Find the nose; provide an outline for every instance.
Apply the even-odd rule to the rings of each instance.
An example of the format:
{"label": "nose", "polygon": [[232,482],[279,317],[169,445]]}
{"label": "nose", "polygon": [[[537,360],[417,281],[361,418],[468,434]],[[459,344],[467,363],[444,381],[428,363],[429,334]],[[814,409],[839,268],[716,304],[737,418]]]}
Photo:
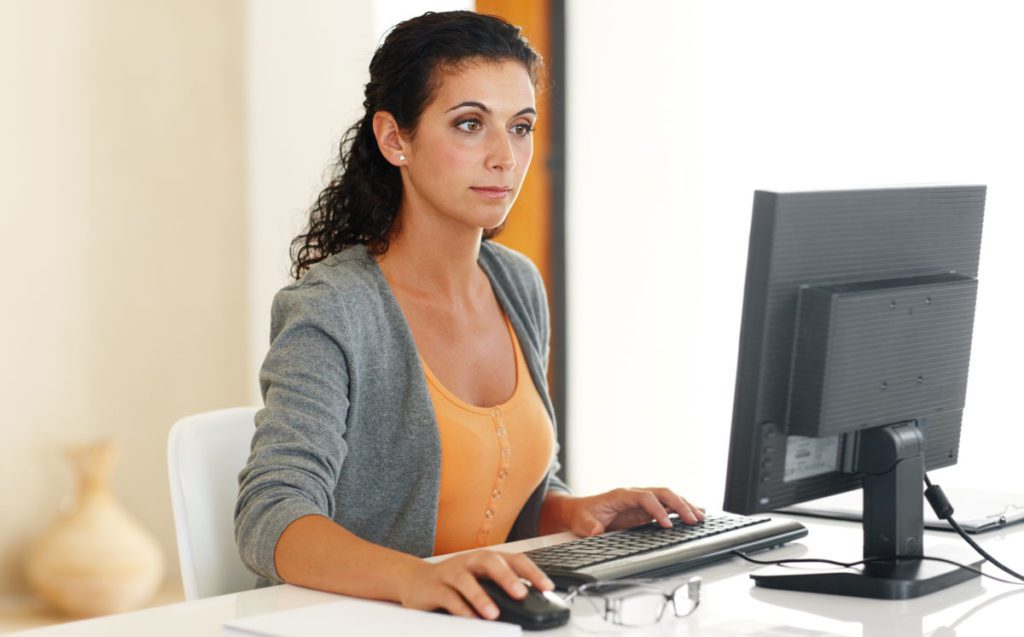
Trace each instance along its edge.
{"label": "nose", "polygon": [[495,132],[489,148],[488,163],[489,168],[505,171],[512,170],[516,165],[516,161],[511,139],[509,134],[505,131],[501,130]]}

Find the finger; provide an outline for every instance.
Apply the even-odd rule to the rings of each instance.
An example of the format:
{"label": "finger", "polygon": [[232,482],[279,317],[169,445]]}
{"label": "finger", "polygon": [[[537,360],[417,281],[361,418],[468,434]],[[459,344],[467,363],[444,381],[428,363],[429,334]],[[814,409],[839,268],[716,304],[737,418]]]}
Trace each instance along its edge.
{"label": "finger", "polygon": [[574,515],[570,523],[570,531],[580,537],[587,537],[602,534],[605,530],[605,526],[601,521],[597,519],[589,509],[585,507],[580,507],[576,515]]}
{"label": "finger", "polygon": [[537,590],[549,591],[554,589],[554,584],[550,579],[527,555],[521,554],[508,555],[506,559],[519,576],[529,580]]}
{"label": "finger", "polygon": [[693,524],[702,518],[702,511],[687,500],[670,489],[661,487],[649,487],[648,490],[655,494],[666,508],[676,512],[684,522]]}
{"label": "finger", "polygon": [[689,508],[694,518],[696,523],[704,520],[705,516],[704,509],[695,505],[685,498],[682,498],[680,495],[680,498],[685,505]]}
{"label": "finger", "polygon": [[617,516],[607,525],[606,530],[611,531],[618,530],[651,524],[652,520],[652,516],[642,508],[633,508]]}
{"label": "finger", "polygon": [[466,602],[460,594],[454,590],[446,587],[440,597],[438,607],[444,609],[453,615],[462,617],[473,618],[475,619],[480,617]]}
{"label": "finger", "polygon": [[703,513],[696,507],[670,489],[658,487],[648,489],[656,495],[663,505],[677,513],[683,521],[689,524],[695,524],[704,518]]}
{"label": "finger", "polygon": [[511,596],[515,599],[523,599],[527,594],[527,588],[521,581],[514,567],[510,562],[509,557],[495,552],[488,552],[483,557],[484,575],[499,585]]}
{"label": "finger", "polygon": [[496,619],[499,614],[498,608],[482,588],[473,574],[465,570],[458,573],[451,584],[453,587],[479,616],[488,619]]}
{"label": "finger", "polygon": [[705,508],[697,506],[687,500],[687,504],[691,507],[691,509],[698,521],[703,521],[705,518]]}
{"label": "finger", "polygon": [[667,528],[672,526],[668,512],[659,499],[653,492],[649,490],[634,489],[629,491],[635,496],[633,503],[635,507],[642,509],[652,517],[663,527]]}

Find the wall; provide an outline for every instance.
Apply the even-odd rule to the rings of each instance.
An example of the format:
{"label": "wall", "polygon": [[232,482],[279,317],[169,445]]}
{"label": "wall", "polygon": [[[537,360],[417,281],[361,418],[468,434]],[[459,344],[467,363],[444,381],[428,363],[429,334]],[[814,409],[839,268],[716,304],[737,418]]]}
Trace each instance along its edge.
{"label": "wall", "polygon": [[[668,483],[710,508],[721,508],[752,195],[754,188],[793,190],[929,184],[983,183],[989,186],[969,389],[959,465],[938,473],[944,485],[1022,491],[1015,467],[1024,437],[1010,416],[1017,377],[1010,365],[1024,357],[1024,339],[1017,324],[1021,316],[1019,238],[1024,232],[1024,193],[1018,184],[1024,169],[1024,87],[1017,79],[1024,46],[1017,32],[1024,10],[1011,3],[891,2],[825,3],[800,0],[772,2],[729,0],[691,3],[687,12],[673,3],[639,2],[633,12],[612,12],[578,0],[569,4],[569,252],[571,479],[584,492],[622,484]],[[616,47],[607,47],[608,33],[614,33]]]}
{"label": "wall", "polygon": [[695,86],[684,78],[693,76],[696,66],[694,5],[690,3],[634,3],[635,11],[616,11],[607,4],[570,2],[567,7],[567,143],[566,228],[569,437],[569,482],[583,494],[615,487],[668,483],[689,495],[698,494],[699,480],[682,479],[681,461],[710,469],[720,458],[703,463],[698,413],[700,376],[698,324],[700,313],[714,311],[697,297],[694,286],[701,268],[697,180]]}
{"label": "wall", "polygon": [[241,3],[169,0],[140,3],[7,0],[0,5],[0,273],[3,292],[0,331],[4,341],[0,379],[4,460],[0,464],[0,593],[24,590],[20,560],[28,543],[69,503],[73,481],[60,450],[70,442],[113,435],[124,447],[112,481],[117,496],[161,541],[172,577],[177,569],[165,468],[166,434],[172,422],[185,414],[244,401],[247,260],[244,174]]}

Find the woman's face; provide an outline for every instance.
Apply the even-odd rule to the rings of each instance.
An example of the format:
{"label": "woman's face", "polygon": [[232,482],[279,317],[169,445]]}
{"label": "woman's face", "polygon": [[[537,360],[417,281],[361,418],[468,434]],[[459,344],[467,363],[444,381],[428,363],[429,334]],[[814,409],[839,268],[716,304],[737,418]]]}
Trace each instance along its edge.
{"label": "woman's face", "polygon": [[531,160],[533,151],[532,129],[537,118],[534,87],[525,68],[518,62],[484,62],[461,66],[456,70],[440,72],[440,82],[432,101],[424,110],[412,139],[406,141],[406,159],[403,174],[403,214],[426,215],[437,221],[482,229],[494,228],[504,221],[518,194]]}

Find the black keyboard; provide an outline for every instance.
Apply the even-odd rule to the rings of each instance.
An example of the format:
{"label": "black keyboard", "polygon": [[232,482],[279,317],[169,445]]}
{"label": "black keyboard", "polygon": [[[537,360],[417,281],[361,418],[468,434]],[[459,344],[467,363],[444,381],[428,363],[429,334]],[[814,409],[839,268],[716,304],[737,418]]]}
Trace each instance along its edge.
{"label": "black keyboard", "polygon": [[807,535],[806,527],[794,521],[720,513],[707,515],[705,520],[695,525],[687,525],[672,515],[672,528],[664,528],[655,522],[645,525],[571,541],[530,551],[526,553],[560,588],[595,580],[611,580],[634,577],[656,577],[678,572],[730,557],[733,550],[752,551],[773,547]]}

